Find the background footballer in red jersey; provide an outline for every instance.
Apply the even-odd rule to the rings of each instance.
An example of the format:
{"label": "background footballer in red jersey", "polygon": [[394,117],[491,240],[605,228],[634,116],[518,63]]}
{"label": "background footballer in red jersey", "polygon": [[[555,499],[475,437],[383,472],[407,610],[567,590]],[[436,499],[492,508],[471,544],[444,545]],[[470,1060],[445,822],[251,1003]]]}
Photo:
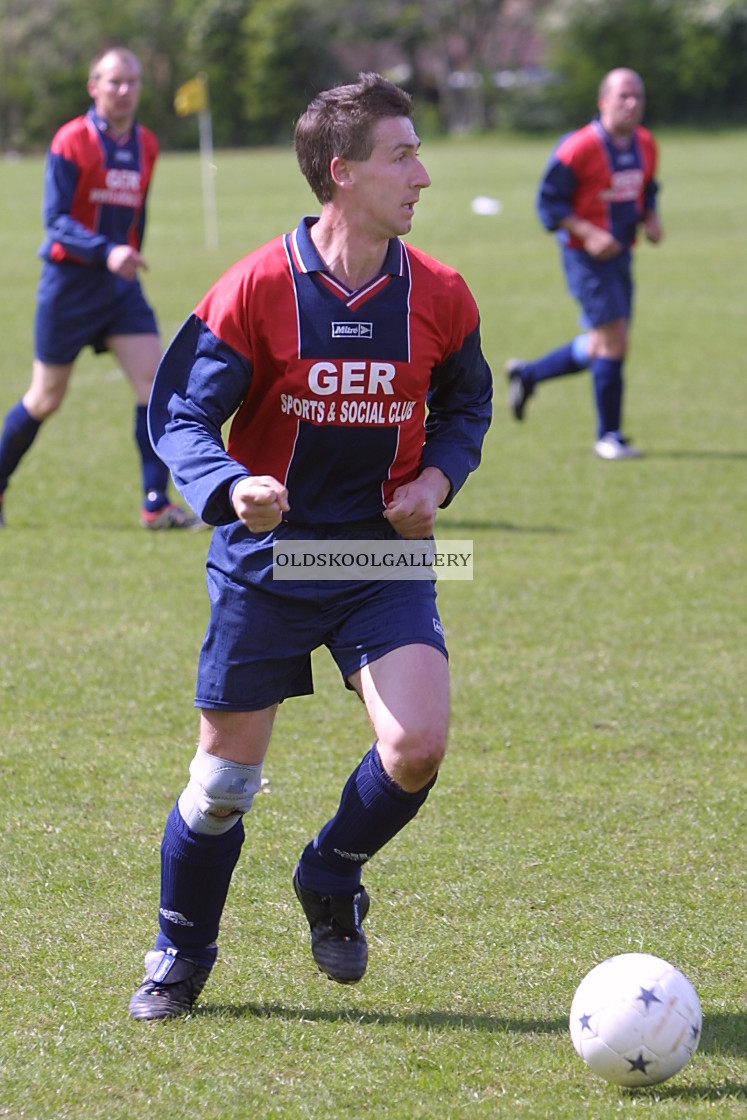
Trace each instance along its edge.
{"label": "background footballer in red jersey", "polygon": [[591,368],[597,414],[596,454],[603,459],[634,459],[641,454],[622,433],[623,375],[633,303],[632,251],[639,227],[653,244],[661,240],[662,230],[656,207],[658,184],[656,179],[657,147],[652,134],[640,124],[646,102],[643,81],[635,71],[623,67],[609,72],[601,81],[598,97],[598,118],[558,142],[539,186],[537,208],[544,227],[558,235],[568,289],[581,306],[581,333],[567,343],[534,360],[512,359],[506,364],[510,409],[517,420],[523,419],[528,401],[540,383]]}
{"label": "background footballer in red jersey", "polygon": [[147,402],[162,350],[155,316],[144,295],[137,275],[148,266],[140,251],[145,231],[147,195],[158,153],[158,142],[154,134],[135,119],[141,91],[141,68],[138,58],[128,49],[117,47],[106,50],[91,62],[87,89],[93,103],[87,113],[64,124],[52,138],[45,166],[43,206],[45,237],[38,254],[43,262],[37,297],[31,384],[21,400],[6,415],[0,443],[0,526],[3,522],[3,496],[12,475],[37,436],[42,423],[58,410],[64,400],[76,358],[84,347],[91,346],[96,353],[110,351],[133,386],[135,397],[135,438],[141,462],[142,502],[140,521],[148,529],[201,528],[200,520],[167,498],[168,470],[152,448],[147,427]]}

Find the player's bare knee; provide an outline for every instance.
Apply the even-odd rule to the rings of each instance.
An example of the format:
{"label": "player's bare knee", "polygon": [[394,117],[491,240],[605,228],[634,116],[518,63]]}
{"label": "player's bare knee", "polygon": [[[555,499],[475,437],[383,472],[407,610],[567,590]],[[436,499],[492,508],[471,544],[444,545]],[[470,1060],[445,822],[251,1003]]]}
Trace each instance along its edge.
{"label": "player's bare knee", "polygon": [[440,717],[424,719],[420,726],[413,729],[407,737],[407,750],[415,756],[435,760],[439,765],[446,753],[448,732],[448,719]]}
{"label": "player's bare knee", "polygon": [[59,410],[64,400],[64,393],[37,393],[32,395],[28,393],[23,399],[24,406],[29,414],[38,422],[42,422]]}
{"label": "player's bare knee", "polygon": [[180,813],[190,829],[195,832],[208,835],[219,835],[226,832],[235,825],[239,817],[250,810],[255,795],[261,785],[262,764],[246,765],[224,759],[208,753],[199,746],[190,766],[190,781],[178,800]]}
{"label": "player's bare knee", "polygon": [[421,757],[409,758],[404,762],[402,769],[401,780],[403,787],[411,791],[419,790],[428,784],[438,772],[443,756],[426,755]]}
{"label": "player's bare knee", "polygon": [[401,740],[394,749],[388,752],[393,777],[408,790],[416,790],[426,785],[438,771],[446,752],[446,735],[434,735],[428,738],[416,737]]}

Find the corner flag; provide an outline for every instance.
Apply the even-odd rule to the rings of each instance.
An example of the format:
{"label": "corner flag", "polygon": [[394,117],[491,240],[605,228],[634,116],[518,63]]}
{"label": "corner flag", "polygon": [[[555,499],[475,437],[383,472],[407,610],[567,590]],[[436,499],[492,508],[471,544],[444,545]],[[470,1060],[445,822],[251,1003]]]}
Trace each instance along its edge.
{"label": "corner flag", "polygon": [[174,108],[178,116],[198,115],[198,120],[202,177],[206,246],[213,248],[217,246],[218,240],[214,177],[215,169],[213,159],[212,122],[209,104],[207,75],[201,73],[189,80],[177,89],[174,99]]}
{"label": "corner flag", "polygon": [[178,116],[185,116],[206,111],[208,102],[206,78],[201,75],[189,80],[177,89],[174,99],[174,107]]}

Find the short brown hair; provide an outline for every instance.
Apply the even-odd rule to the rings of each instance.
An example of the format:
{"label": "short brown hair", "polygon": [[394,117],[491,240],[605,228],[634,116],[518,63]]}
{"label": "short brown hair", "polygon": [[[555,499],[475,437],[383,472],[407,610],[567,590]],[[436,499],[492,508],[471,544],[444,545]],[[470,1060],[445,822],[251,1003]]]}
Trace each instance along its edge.
{"label": "short brown hair", "polygon": [[381,119],[399,117],[413,118],[413,106],[411,96],[399,86],[377,73],[360,73],[357,83],[339,86],[323,92],[313,99],[295,125],[294,144],[299,166],[316,197],[323,204],[331,200],[332,193],[331,160],[336,157],[365,162],[373,151],[373,127]]}

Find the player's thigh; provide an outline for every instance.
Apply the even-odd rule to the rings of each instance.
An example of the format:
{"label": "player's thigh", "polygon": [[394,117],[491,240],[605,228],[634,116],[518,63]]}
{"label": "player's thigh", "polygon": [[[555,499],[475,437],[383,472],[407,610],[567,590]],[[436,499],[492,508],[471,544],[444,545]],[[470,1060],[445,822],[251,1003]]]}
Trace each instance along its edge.
{"label": "player's thigh", "polygon": [[594,329],[620,320],[630,320],[632,305],[632,283],[629,252],[625,252],[616,257],[599,261],[582,252],[566,248],[563,252],[563,262],[569,291],[580,305],[585,324]]}
{"label": "player's thigh", "polygon": [[351,678],[351,682],[363,699],[376,734],[385,768],[387,754],[398,757],[416,753],[425,753],[442,758],[446,748],[450,710],[448,661],[443,651],[435,646],[423,644],[407,644],[392,650],[373,662],[365,665]]}
{"label": "player's thigh", "polygon": [[132,384],[138,404],[148,404],[151,388],[162,354],[160,339],[156,333],[111,335],[106,341],[108,347],[115,356],[123,371]]}
{"label": "player's thigh", "polygon": [[263,761],[270,741],[277,705],[254,711],[238,711],[205,709],[201,710],[199,744],[203,750],[218,757],[246,765],[257,765]]}
{"label": "player's thigh", "polygon": [[628,326],[628,319],[621,318],[610,322],[602,324],[592,329],[590,333],[590,352],[595,356],[607,358],[615,360],[624,358],[627,350]]}
{"label": "player's thigh", "polygon": [[42,420],[60,407],[66,393],[74,363],[58,364],[49,364],[35,358],[33,363],[31,384],[23,398],[25,407],[34,419]]}

